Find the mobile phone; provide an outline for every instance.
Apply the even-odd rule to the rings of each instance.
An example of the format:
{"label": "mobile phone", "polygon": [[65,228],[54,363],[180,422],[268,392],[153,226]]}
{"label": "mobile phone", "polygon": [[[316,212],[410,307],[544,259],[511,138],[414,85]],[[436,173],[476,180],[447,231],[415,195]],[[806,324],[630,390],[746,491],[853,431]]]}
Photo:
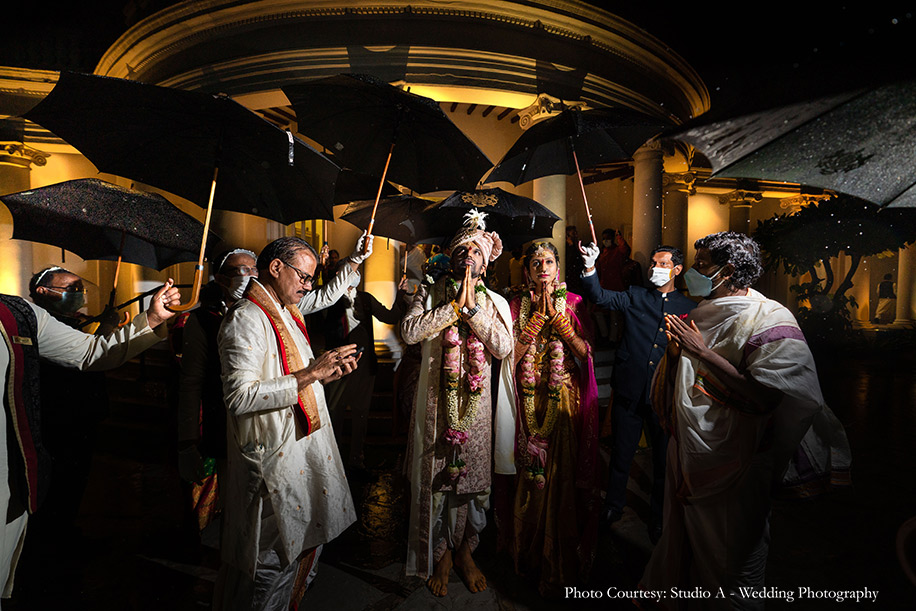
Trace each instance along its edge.
{"label": "mobile phone", "polygon": [[365,348],[364,346],[359,346],[356,351],[355,353],[357,356],[364,352]]}

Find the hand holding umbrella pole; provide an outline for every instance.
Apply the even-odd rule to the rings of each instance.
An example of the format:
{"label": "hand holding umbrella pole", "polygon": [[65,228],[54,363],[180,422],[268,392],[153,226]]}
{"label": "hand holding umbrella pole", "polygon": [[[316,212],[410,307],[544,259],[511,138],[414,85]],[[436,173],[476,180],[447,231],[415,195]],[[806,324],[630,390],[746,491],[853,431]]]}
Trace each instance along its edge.
{"label": "hand holding umbrella pole", "polygon": [[194,279],[192,283],[192,292],[190,300],[187,304],[169,305],[166,308],[174,312],[182,312],[190,310],[197,304],[203,276],[203,265],[205,254],[205,250],[211,217],[219,167],[216,165],[214,170],[204,224],[198,262],[195,268],[195,272]]}

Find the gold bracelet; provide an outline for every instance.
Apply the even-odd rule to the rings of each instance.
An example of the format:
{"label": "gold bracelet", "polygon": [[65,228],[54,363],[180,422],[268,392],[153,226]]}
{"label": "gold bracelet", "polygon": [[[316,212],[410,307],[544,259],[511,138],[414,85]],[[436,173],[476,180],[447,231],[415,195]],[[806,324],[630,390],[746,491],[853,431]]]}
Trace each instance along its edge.
{"label": "gold bracelet", "polygon": [[460,309],[454,300],[453,299],[450,303],[450,304],[453,309],[455,313],[456,317],[460,318],[460,313],[461,315]]}

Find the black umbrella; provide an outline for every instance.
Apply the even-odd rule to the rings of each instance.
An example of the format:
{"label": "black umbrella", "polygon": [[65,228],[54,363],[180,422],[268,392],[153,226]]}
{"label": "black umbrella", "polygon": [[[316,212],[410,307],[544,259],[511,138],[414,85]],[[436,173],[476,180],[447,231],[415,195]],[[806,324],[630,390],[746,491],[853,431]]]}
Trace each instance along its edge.
{"label": "black umbrella", "polygon": [[[464,224],[466,214],[473,209],[487,214],[485,221],[488,230],[498,232],[503,242],[510,248],[534,239],[551,236],[554,224],[561,218],[533,199],[510,193],[497,187],[474,191],[459,191],[440,201],[436,201],[409,195],[404,195],[380,201],[375,225],[377,235],[388,237],[407,243],[429,243],[442,244],[453,236]],[[352,203],[340,218],[358,226],[363,226],[369,220],[374,201]]]}
{"label": "black umbrella", "polygon": [[505,181],[517,185],[545,176],[560,174],[578,176],[594,241],[596,241],[580,168],[590,168],[601,164],[630,159],[637,149],[668,126],[661,120],[630,109],[613,108],[582,111],[577,109],[568,109],[555,116],[535,124],[520,137],[486,178],[486,182]]}
{"label": "black umbrella", "polygon": [[121,261],[161,270],[172,265],[196,260],[204,225],[177,208],[161,195],[132,190],[97,179],[89,178],[68,181],[0,197],[0,201],[9,209],[13,219],[13,238],[52,245],[71,251],[85,260],[117,261],[108,306],[113,308]]}
{"label": "black umbrella", "polygon": [[[421,193],[451,189],[474,188],[491,163],[475,144],[449,119],[434,100],[406,92],[369,75],[344,74],[282,87],[297,115],[298,131],[324,146],[342,167],[381,177],[382,184],[387,179]],[[373,225],[374,213],[368,226],[371,234]]]}
{"label": "black umbrella", "polygon": [[[204,232],[208,229],[214,198],[221,209],[244,212],[286,223],[313,218],[333,218],[333,204],[338,167],[314,149],[225,96],[178,90],[119,79],[74,73],[64,71],[51,93],[25,116],[69,142],[94,163],[100,171],[127,177],[181,196],[207,208]],[[204,246],[202,242],[191,303],[172,308],[179,312],[196,304],[203,266]]]}
{"label": "black umbrella", "polygon": [[[436,221],[435,215],[425,213],[426,209],[435,202],[431,200],[409,195],[401,195],[380,200],[374,223],[374,234],[410,244],[438,241],[446,236],[441,227]],[[340,218],[360,228],[365,227],[371,222],[376,200],[351,202]],[[451,232],[456,231],[453,225]]]}
{"label": "black umbrella", "polygon": [[68,181],[0,197],[13,216],[13,238],[47,244],[69,250],[85,260],[123,261],[159,270],[178,263],[197,259],[203,224],[180,210],[159,194],[136,191],[115,185],[99,179],[89,178]]}
{"label": "black umbrella", "polygon": [[711,162],[714,175],[720,176],[779,180],[837,191],[887,207],[916,207],[916,183],[912,169],[916,163],[916,81],[908,81],[823,98],[674,132],[666,137],[690,143]]}
{"label": "black umbrella", "polygon": [[487,214],[485,221],[488,231],[496,231],[507,248],[512,248],[534,239],[552,237],[553,227],[560,217],[541,204],[532,199],[511,193],[499,188],[488,188],[469,192],[463,191],[456,192],[439,203],[428,206],[424,213],[436,219],[444,237],[452,237],[463,224],[465,215],[473,209]]}

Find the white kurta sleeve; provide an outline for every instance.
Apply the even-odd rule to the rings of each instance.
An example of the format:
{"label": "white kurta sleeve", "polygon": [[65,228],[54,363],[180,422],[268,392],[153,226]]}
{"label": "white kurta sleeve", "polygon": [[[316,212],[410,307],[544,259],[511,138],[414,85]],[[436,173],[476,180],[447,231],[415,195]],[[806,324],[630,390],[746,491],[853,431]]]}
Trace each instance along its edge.
{"label": "white kurta sleeve", "polygon": [[359,278],[359,271],[353,271],[348,263],[340,269],[327,284],[316,290],[308,292],[299,302],[298,307],[303,316],[325,309],[336,303],[346,292],[354,275]]}
{"label": "white kurta sleeve", "polygon": [[115,330],[107,336],[90,335],[72,328],[56,320],[42,307],[29,303],[36,315],[39,353],[42,358],[63,366],[85,370],[102,370],[116,367],[153,345],[165,339],[167,335],[167,324],[160,324],[155,331],[149,327],[145,313],[140,314],[131,323]]}
{"label": "white kurta sleeve", "polygon": [[278,350],[273,332],[265,315],[253,307],[237,307],[230,310],[221,326],[218,338],[225,404],[230,413],[243,414],[287,407],[297,403],[298,389],[296,378],[291,374],[283,375],[279,365]]}

